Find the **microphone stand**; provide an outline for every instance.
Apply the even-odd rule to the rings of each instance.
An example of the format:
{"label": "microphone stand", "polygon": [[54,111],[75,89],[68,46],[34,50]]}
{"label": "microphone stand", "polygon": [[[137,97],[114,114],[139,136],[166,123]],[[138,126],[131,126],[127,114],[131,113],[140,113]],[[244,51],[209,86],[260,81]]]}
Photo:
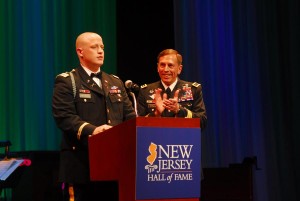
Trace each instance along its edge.
{"label": "microphone stand", "polygon": [[129,93],[133,99],[134,104],[133,102],[135,112],[137,117],[138,117],[137,106],[136,98],[134,93],[130,90]]}

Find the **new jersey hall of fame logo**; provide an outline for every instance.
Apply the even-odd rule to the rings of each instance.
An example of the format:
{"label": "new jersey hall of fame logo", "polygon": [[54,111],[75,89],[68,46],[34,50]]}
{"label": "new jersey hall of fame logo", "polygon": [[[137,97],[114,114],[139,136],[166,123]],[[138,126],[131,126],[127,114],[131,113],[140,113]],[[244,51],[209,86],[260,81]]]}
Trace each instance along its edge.
{"label": "new jersey hall of fame logo", "polygon": [[191,158],[191,154],[193,150],[193,145],[158,145],[152,142],[151,142],[148,148],[149,154],[146,158],[146,161],[149,163],[144,167],[147,172],[147,182],[165,182],[170,183],[176,181],[189,181],[193,180],[193,174],[192,167],[193,159]]}

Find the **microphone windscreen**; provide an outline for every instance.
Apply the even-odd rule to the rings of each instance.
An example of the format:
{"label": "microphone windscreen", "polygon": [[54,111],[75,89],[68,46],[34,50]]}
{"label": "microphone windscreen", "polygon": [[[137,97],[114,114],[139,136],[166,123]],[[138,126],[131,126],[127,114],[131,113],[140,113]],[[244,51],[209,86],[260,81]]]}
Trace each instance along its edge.
{"label": "microphone windscreen", "polygon": [[127,80],[125,83],[125,87],[128,89],[130,89],[132,85],[133,84],[131,80]]}

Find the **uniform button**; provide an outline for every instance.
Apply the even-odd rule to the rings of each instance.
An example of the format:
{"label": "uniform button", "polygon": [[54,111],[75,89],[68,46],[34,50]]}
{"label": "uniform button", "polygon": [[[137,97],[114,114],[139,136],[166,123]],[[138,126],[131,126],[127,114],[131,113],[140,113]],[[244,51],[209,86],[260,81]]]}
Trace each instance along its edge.
{"label": "uniform button", "polygon": [[109,125],[111,122],[111,120],[108,120]]}
{"label": "uniform button", "polygon": [[74,146],[71,148],[74,150],[77,148]]}
{"label": "uniform button", "polygon": [[109,113],[109,109],[107,109],[107,113]]}

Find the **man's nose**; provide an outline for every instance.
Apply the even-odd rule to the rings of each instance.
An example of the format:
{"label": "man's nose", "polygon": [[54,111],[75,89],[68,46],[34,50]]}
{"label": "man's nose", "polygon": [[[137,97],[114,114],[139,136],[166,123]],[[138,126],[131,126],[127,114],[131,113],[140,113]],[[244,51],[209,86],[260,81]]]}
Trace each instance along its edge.
{"label": "man's nose", "polygon": [[164,69],[165,71],[169,71],[170,69],[170,67],[166,65]]}

